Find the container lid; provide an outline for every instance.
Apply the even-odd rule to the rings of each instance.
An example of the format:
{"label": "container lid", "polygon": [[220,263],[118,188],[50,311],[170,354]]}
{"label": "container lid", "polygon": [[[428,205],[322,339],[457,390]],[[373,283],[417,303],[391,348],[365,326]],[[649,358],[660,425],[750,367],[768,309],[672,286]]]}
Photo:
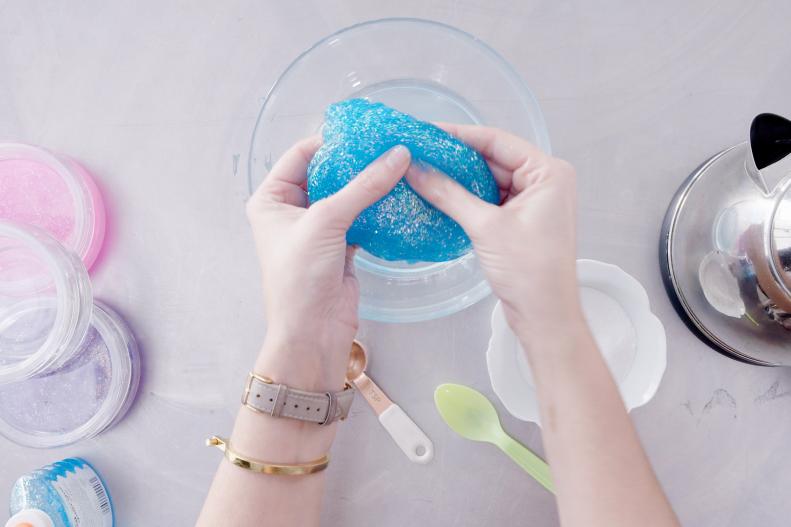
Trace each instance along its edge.
{"label": "container lid", "polygon": [[0,143],[0,195],[4,197],[0,202],[0,219],[38,227],[47,232],[69,249],[78,254],[88,268],[92,265],[98,254],[104,237],[105,225],[105,211],[103,202],[94,181],[85,168],[72,159],[35,146],[15,143]]}
{"label": "container lid", "polygon": [[54,527],[54,523],[50,516],[43,511],[36,509],[23,509],[11,517],[5,525],[5,527]]}
{"label": "container lid", "polygon": [[139,362],[137,346],[131,333],[119,315],[106,306],[96,302],[90,326],[78,354],[59,369],[24,381],[0,386],[0,434],[15,442],[27,446],[43,448],[65,445],[97,434],[119,420],[129,407],[136,391],[139,378]]}
{"label": "container lid", "polygon": [[0,221],[0,383],[20,381],[66,361],[74,354],[87,329],[91,311],[92,295],[87,271],[81,261],[48,234],[37,228]]}

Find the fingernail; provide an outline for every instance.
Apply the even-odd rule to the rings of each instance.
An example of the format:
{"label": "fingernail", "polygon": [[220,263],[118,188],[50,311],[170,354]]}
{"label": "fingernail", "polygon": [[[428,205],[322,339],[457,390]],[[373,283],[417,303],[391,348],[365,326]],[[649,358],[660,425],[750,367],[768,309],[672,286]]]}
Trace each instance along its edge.
{"label": "fingernail", "polygon": [[428,183],[430,179],[436,180],[442,177],[443,173],[441,172],[433,166],[421,160],[413,162],[408,172],[418,183]]}
{"label": "fingernail", "polygon": [[406,180],[415,184],[420,185],[425,181],[427,176],[425,168],[419,163],[412,163],[408,169],[406,175]]}
{"label": "fingernail", "polygon": [[408,149],[402,145],[397,145],[388,152],[385,158],[385,162],[388,167],[393,168],[397,168],[404,164],[403,163],[409,159],[410,153]]}

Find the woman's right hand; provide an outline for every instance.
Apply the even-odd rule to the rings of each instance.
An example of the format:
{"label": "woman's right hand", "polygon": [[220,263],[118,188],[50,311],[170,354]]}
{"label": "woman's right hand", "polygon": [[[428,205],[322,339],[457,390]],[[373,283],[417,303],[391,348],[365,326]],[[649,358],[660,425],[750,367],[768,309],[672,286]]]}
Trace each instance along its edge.
{"label": "woman's right hand", "polygon": [[486,203],[440,172],[420,172],[416,166],[407,170],[407,181],[422,196],[457,221],[470,236],[480,262],[496,295],[502,300],[506,316],[526,352],[532,370],[541,416],[543,437],[558,502],[560,521],[564,526],[622,526],[645,525],[675,527],[680,526],[652,470],[625,409],[617,388],[582,316],[576,276],[575,236],[575,171],[567,162],[550,157],[524,140],[496,129],[451,125],[444,128],[485,156],[502,191],[501,206]]}
{"label": "woman's right hand", "polygon": [[478,258],[495,294],[502,300],[506,317],[516,333],[521,336],[566,325],[568,318],[581,320],[576,274],[575,223],[576,196],[574,168],[567,162],[547,155],[528,141],[498,129],[477,126],[442,124],[444,129],[482,154],[486,159],[501,191],[501,205],[496,206],[479,199],[453,180],[438,171],[427,171],[414,163],[407,172],[407,180],[414,190],[461,225],[471,239]]}

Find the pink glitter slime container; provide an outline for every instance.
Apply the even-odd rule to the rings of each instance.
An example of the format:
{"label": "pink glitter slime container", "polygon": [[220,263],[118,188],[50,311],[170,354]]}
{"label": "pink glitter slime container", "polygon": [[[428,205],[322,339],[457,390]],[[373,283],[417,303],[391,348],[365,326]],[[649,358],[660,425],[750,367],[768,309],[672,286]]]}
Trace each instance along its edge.
{"label": "pink glitter slime container", "polygon": [[84,167],[68,156],[57,154],[36,146],[18,143],[0,143],[0,218],[38,227],[48,232],[65,246],[79,255],[88,269],[92,266],[99,254],[104,238],[106,223],[105,207],[100,193],[92,177]]}

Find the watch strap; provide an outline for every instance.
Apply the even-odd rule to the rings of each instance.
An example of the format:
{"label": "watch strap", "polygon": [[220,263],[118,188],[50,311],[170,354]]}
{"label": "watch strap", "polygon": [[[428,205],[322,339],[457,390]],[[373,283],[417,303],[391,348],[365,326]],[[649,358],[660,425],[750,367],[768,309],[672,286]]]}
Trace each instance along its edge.
{"label": "watch strap", "polygon": [[250,372],[242,399],[242,404],[257,412],[267,414],[274,417],[283,417],[316,423],[320,425],[327,425],[337,420],[343,420],[348,416],[354,396],[354,390],[348,383],[345,389],[338,392],[309,392],[291,388],[284,384],[275,383],[268,378]]}

